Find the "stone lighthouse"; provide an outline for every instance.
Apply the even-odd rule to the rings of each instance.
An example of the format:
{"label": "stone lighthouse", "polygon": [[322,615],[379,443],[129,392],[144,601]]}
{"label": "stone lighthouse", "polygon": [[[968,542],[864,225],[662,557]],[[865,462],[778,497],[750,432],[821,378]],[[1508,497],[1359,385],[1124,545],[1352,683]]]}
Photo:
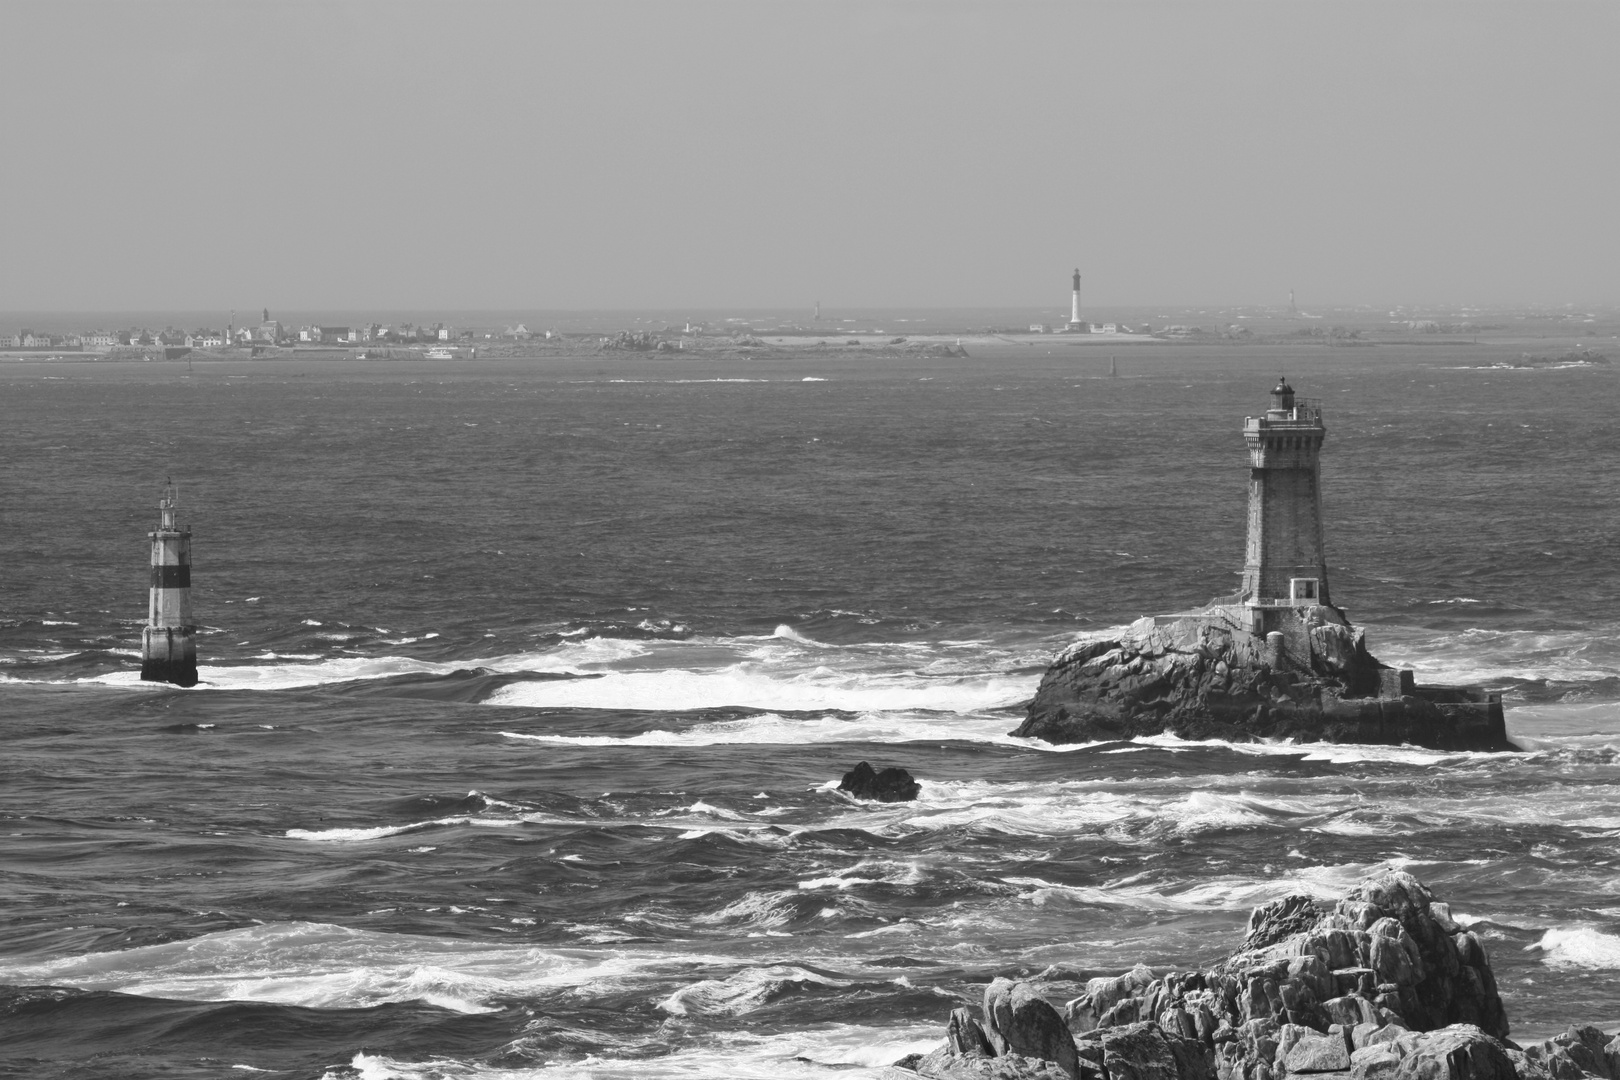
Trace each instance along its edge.
{"label": "stone lighthouse", "polygon": [[1243,430],[1250,458],[1246,556],[1240,592],[1243,602],[1252,608],[1330,604],[1324,552],[1320,497],[1320,452],[1325,435],[1319,403],[1298,398],[1284,377],[1272,391],[1269,408],[1259,417],[1246,417]]}
{"label": "stone lighthouse", "polygon": [[198,682],[195,641],[195,627],[190,597],[191,531],[178,523],[177,493],[173,484],[168,484],[159,502],[160,528],[148,534],[151,542],[151,571],[148,625],[143,629],[141,680],[191,687]]}
{"label": "stone lighthouse", "polygon": [[1075,268],[1072,280],[1072,296],[1071,317],[1068,324],[1068,328],[1073,331],[1084,332],[1087,328],[1081,317],[1081,284],[1082,278],[1078,268]]}
{"label": "stone lighthouse", "polygon": [[1048,668],[1015,736],[1064,743],[1103,742],[1171,732],[1182,738],[1244,740],[1256,738],[1418,745],[1440,749],[1510,750],[1499,691],[1469,686],[1418,686],[1412,671],[1382,664],[1368,651],[1363,633],[1329,599],[1321,523],[1319,458],[1325,432],[1318,403],[1300,399],[1282,378],[1263,414],[1243,422],[1250,463],[1246,560],[1239,589],[1192,610],[1142,618],[1122,630],[1082,638],[1065,649]]}

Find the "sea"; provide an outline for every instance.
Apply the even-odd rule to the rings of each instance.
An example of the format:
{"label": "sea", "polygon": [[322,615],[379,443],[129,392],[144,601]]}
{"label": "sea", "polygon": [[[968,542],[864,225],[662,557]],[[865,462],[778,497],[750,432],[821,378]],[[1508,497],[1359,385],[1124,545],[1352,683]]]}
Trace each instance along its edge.
{"label": "sea", "polygon": [[[759,347],[749,355],[596,353],[517,361],[0,361],[0,1074],[7,1077],[330,1080],[525,1080],[529,1078],[864,1077],[941,1041],[945,1017],[997,975],[1031,979],[1056,1003],[1140,962],[1161,971],[1209,964],[1237,945],[1252,906],[1298,892],[1329,900],[1380,868],[1414,873],[1485,939],[1517,1040],[1620,1016],[1620,367],[1558,364],[1508,368],[1504,359],[1567,348],[1520,339],[1119,343],[964,338],[968,356]],[[1231,591],[1243,559],[1247,459],[1240,431],[1280,375],[1324,408],[1322,479],[1331,590],[1381,659],[1429,681],[1500,688],[1516,753],[1447,753],[1402,746],[1189,742],[1170,736],[1066,747],[1011,736],[1046,664],[1067,644]],[[201,683],[190,690],[138,681],[156,500],[171,479],[191,530]],[[915,803],[859,803],[836,788],[859,761],[908,769],[922,785]],[[905,332],[897,313],[871,313],[873,329]]]}

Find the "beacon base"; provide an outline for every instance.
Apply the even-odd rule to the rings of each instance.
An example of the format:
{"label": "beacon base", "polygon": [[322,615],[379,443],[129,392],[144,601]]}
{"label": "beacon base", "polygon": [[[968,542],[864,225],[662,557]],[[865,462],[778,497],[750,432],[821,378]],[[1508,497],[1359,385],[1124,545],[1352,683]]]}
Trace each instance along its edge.
{"label": "beacon base", "polygon": [[141,681],[164,682],[184,687],[195,686],[198,681],[194,632],[192,627],[156,628],[143,628]]}

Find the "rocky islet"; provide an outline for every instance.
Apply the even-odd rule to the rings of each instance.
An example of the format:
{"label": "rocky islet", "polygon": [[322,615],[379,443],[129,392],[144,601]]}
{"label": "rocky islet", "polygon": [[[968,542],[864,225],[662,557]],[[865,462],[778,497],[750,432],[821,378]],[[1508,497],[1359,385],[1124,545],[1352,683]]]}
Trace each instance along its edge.
{"label": "rocky islet", "polygon": [[1250,460],[1246,553],[1239,590],[1195,610],[1140,619],[1118,635],[1075,643],[1061,653],[1046,671],[1021,725],[1011,734],[1063,744],[1098,742],[1169,733],[1185,738],[1247,741],[1259,738],[1416,745],[1447,750],[1504,751],[1517,749],[1507,738],[1500,694],[1468,686],[1417,686],[1411,672],[1380,663],[1368,650],[1364,635],[1330,599],[1320,505],[1320,451],[1326,435],[1320,404],[1299,398],[1282,378],[1262,415],[1245,418],[1243,432]]}
{"label": "rocky islet", "polygon": [[1341,1080],[1620,1080],[1620,1037],[1584,1025],[1523,1048],[1514,1042],[1483,942],[1408,872],[1390,871],[1367,878],[1330,907],[1296,895],[1254,909],[1245,939],[1235,952],[1205,970],[1158,974],[1143,965],[1116,977],[1091,979],[1082,994],[1059,1006],[1047,1000],[1039,983],[996,978],[985,987],[980,1017],[964,1006],[950,1013],[944,1044],[930,1053],[901,1060],[888,1070],[891,1080],[918,1075],[936,1080],[1280,1080],[1292,1076]]}

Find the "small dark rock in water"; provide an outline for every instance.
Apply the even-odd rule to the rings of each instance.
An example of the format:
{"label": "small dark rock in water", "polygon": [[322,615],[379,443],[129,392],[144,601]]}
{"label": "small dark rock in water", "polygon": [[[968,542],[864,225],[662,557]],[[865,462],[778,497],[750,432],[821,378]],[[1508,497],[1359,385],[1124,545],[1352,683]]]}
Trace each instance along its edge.
{"label": "small dark rock in water", "polygon": [[858,799],[885,802],[914,801],[920,792],[920,784],[904,769],[892,767],[877,772],[867,762],[863,761],[842,777],[839,789]]}

